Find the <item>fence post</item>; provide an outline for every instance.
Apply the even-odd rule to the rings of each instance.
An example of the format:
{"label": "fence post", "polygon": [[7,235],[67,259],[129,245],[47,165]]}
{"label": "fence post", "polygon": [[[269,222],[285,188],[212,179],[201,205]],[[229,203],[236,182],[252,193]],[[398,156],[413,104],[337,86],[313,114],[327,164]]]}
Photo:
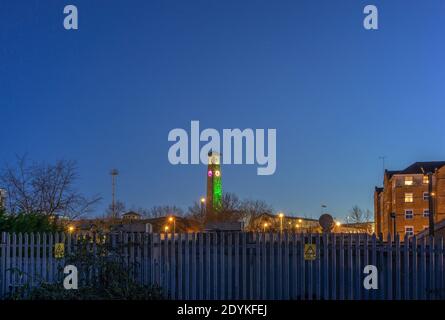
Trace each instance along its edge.
{"label": "fence post", "polygon": [[429,266],[428,275],[428,290],[429,294],[428,298],[431,299],[435,299],[435,291],[436,293],[435,286],[434,268],[435,262],[435,255],[434,250],[435,244],[434,237],[430,236],[429,235],[428,250],[428,262]]}
{"label": "fence post", "polygon": [[191,263],[191,299],[195,300],[196,298],[197,277],[196,279],[197,272],[197,255],[196,244],[197,240],[196,233],[193,232],[191,235],[191,258],[192,256]]}
{"label": "fence post", "polygon": [[261,246],[261,239],[260,235],[257,231],[255,234],[255,291],[254,289],[255,295],[255,299],[259,300],[260,298],[261,300],[261,278],[265,275],[261,273],[261,252],[260,254]]}
{"label": "fence post", "polygon": [[345,263],[344,254],[345,250],[344,241],[344,236],[342,233],[340,241],[340,259],[339,263],[340,271],[339,283],[340,299],[343,300],[345,299],[345,281],[344,277],[345,269]]}
{"label": "fence post", "polygon": [[361,252],[360,248],[361,244],[361,238],[360,234],[355,234],[355,264],[356,265],[355,270],[355,278],[354,285],[355,283],[354,295],[354,299],[359,300],[361,299],[361,291],[362,286],[361,279],[362,272],[361,265]]}
{"label": "fence post", "polygon": [[276,296],[275,293],[275,276],[276,272],[275,265],[276,260],[275,255],[275,235],[274,233],[270,233],[270,263],[269,261],[270,267],[270,283],[271,281],[270,290],[270,299],[274,300]]}
{"label": "fence post", "polygon": [[212,263],[211,256],[211,234],[209,233],[205,233],[206,245],[206,294],[204,298],[205,299],[211,299],[211,269],[211,261]]}
{"label": "fence post", "polygon": [[337,265],[337,235],[333,233],[330,235],[332,262],[332,269],[331,274],[332,276],[331,281],[332,279],[331,286],[331,294],[329,298],[332,299],[336,299],[338,298],[337,291],[337,274],[338,270]]}
{"label": "fence post", "polygon": [[415,235],[414,237],[413,235],[411,249],[412,247],[412,268],[413,278],[412,299],[417,300],[418,292],[418,285],[417,281],[418,277],[418,258],[417,239]]}
{"label": "fence post", "polygon": [[[364,235],[363,244],[363,265],[361,270],[360,271],[361,274],[364,269],[364,266],[369,265],[369,239],[368,234],[366,234]],[[369,290],[361,290],[364,292],[364,296],[362,297],[366,300],[368,300],[370,299],[369,294],[370,293]],[[363,287],[362,283],[361,282],[360,285],[362,289]]]}
{"label": "fence post", "polygon": [[438,255],[438,286],[441,291],[440,290],[441,293],[439,298],[443,300],[445,288],[443,287],[445,286],[444,279],[444,247],[443,238],[440,238],[439,242]]}
{"label": "fence post", "polygon": [[406,233],[405,235],[403,249],[403,260],[404,268],[403,266],[404,278],[404,294],[403,296],[406,301],[410,298],[410,285],[409,280],[410,272],[409,257],[409,253],[410,239]]}
{"label": "fence post", "polygon": [[6,242],[7,236],[6,232],[2,232],[1,236],[0,251],[0,298],[4,298],[2,297],[6,294],[5,275],[6,271],[5,270],[6,250]]}
{"label": "fence post", "polygon": [[234,246],[235,254],[235,269],[234,267],[235,275],[234,288],[235,292],[234,299],[236,299],[236,300],[240,299],[240,294],[241,286],[239,285],[240,281],[239,272],[240,271],[239,254],[240,249],[239,246],[239,241],[241,233],[236,233],[235,236],[235,248]]}
{"label": "fence post", "polygon": [[287,232],[285,233],[284,246],[284,274],[284,299],[290,299],[290,287],[289,266],[289,233]]}
{"label": "fence post", "polygon": [[400,237],[398,233],[397,232],[395,239],[395,281],[396,285],[395,288],[396,293],[395,296],[396,300],[400,300],[401,298],[401,274],[400,270],[401,268],[400,257],[401,259],[400,250]]}
{"label": "fence post", "polygon": [[353,253],[353,249],[352,244],[353,238],[352,234],[349,234],[347,238],[348,240],[347,248],[348,252],[348,263],[347,261],[348,267],[347,266],[348,274],[348,282],[347,280],[348,286],[348,298],[346,299],[350,300],[354,299],[354,281],[353,274],[354,274],[352,257]]}
{"label": "fence post", "polygon": [[316,271],[315,276],[315,286],[316,292],[315,297],[316,299],[320,299],[321,295],[321,287],[323,280],[322,281],[321,264],[321,252],[322,254],[321,245],[321,238],[319,234],[315,234],[316,250],[316,254],[315,267]]}
{"label": "fence post", "polygon": [[204,299],[204,295],[203,293],[204,287],[204,263],[205,265],[204,256],[204,242],[203,233],[199,231],[198,235],[199,245],[199,299]]}

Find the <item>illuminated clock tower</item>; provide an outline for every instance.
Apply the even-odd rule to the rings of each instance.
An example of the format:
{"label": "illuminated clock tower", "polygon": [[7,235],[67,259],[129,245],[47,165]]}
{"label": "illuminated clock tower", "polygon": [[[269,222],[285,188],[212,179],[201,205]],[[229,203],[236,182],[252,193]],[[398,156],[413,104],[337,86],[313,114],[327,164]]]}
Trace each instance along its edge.
{"label": "illuminated clock tower", "polygon": [[221,208],[222,204],[222,183],[221,179],[220,158],[220,154],[211,150],[208,155],[207,183],[206,214],[210,215],[216,212]]}

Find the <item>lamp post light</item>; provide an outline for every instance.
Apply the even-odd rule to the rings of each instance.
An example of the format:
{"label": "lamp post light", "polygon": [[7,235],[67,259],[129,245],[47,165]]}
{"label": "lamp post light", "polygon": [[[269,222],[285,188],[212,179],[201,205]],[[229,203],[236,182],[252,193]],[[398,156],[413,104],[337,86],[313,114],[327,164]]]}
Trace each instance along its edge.
{"label": "lamp post light", "polygon": [[168,219],[170,223],[173,223],[173,234],[176,234],[176,219],[172,216],[170,217],[168,218],[170,219]]}
{"label": "lamp post light", "polygon": [[284,215],[283,213],[279,213],[278,215],[280,219],[280,234],[284,233],[283,232],[283,219]]}
{"label": "lamp post light", "polygon": [[75,229],[74,226],[70,225],[68,228],[69,233],[72,234],[73,233]]}
{"label": "lamp post light", "polygon": [[200,201],[201,205],[201,214],[204,215],[205,213],[205,207],[206,199],[205,197],[201,197]]}
{"label": "lamp post light", "polygon": [[265,233],[268,226],[268,224],[266,221],[263,225],[263,232]]}
{"label": "lamp post light", "polygon": [[164,232],[167,233],[168,233],[169,227],[167,226],[164,227]]}

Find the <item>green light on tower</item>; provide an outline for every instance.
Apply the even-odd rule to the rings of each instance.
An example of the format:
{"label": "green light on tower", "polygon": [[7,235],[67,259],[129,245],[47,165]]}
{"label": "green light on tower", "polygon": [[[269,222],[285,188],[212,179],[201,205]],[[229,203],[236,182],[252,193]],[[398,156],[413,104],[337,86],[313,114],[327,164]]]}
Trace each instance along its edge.
{"label": "green light on tower", "polygon": [[220,170],[215,170],[214,172],[213,185],[213,209],[217,211],[221,209],[222,205],[222,187],[221,174]]}
{"label": "green light on tower", "polygon": [[220,159],[220,155],[216,152],[209,152],[209,158],[207,174],[207,189],[206,210],[207,214],[217,213],[222,207],[222,183],[221,176]]}

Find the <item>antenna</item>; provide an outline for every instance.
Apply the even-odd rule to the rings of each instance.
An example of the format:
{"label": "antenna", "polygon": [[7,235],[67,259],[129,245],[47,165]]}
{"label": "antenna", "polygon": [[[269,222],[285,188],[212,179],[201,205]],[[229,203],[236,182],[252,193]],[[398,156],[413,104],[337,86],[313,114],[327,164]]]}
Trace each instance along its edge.
{"label": "antenna", "polygon": [[116,178],[119,174],[119,173],[117,169],[112,169],[110,172],[111,177],[112,175],[112,218],[116,218],[116,211],[115,196],[116,182]]}
{"label": "antenna", "polygon": [[379,159],[382,160],[382,164],[383,174],[385,171],[385,159],[388,157],[386,156],[379,156]]}

